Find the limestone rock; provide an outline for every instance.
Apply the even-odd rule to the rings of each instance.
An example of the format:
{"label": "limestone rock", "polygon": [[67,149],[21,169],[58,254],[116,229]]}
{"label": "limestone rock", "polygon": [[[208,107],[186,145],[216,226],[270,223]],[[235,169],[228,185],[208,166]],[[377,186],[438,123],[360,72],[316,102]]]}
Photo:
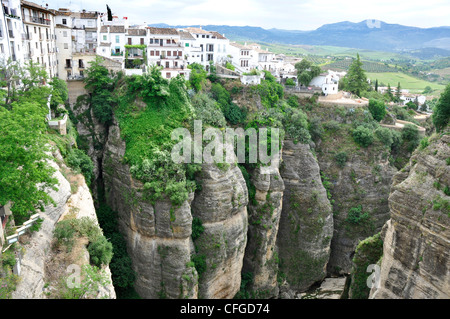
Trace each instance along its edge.
{"label": "limestone rock", "polygon": [[369,298],[380,299],[392,298],[411,299],[448,299],[450,295],[450,210],[449,206],[450,197],[443,192],[444,188],[450,184],[450,167],[446,161],[450,158],[449,135],[430,137],[430,145],[422,150],[416,150],[410,161],[409,167],[405,169],[392,190],[389,200],[391,219],[387,222],[384,236],[383,256],[381,268],[380,288],[374,287]]}
{"label": "limestone rock", "polygon": [[286,275],[286,279],[292,289],[298,291],[303,291],[316,282],[324,279],[326,275],[326,268],[330,254],[330,242],[333,232],[333,218],[331,205],[327,197],[326,190],[322,184],[318,162],[311,152],[309,145],[301,144],[296,144],[286,139],[283,150],[283,162],[280,171],[285,187],[283,198],[283,204],[278,233],[277,244],[281,261],[281,271]]}
{"label": "limestone rock", "polygon": [[247,239],[248,218],[247,213],[248,193],[245,181],[240,170],[235,164],[224,170],[213,164],[203,164],[200,178],[202,186],[201,191],[197,192],[192,203],[192,210],[193,216],[201,220],[205,231],[195,242],[197,254],[206,256],[206,269],[199,279],[199,297],[207,299],[228,299],[233,298],[240,288],[242,267]]}

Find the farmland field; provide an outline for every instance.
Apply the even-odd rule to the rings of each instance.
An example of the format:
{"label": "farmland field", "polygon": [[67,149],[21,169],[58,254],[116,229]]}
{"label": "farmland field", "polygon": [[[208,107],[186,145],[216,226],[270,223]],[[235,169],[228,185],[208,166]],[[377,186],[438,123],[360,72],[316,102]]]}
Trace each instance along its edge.
{"label": "farmland field", "polygon": [[[363,63],[362,68],[367,72],[375,73],[382,72],[397,72],[397,69],[389,65],[386,65],[383,63],[364,61],[361,62]],[[353,62],[353,60],[340,60],[323,66],[323,68],[325,68],[339,71],[342,70],[348,71],[348,70],[350,66]]]}
{"label": "farmland field", "polygon": [[366,73],[367,77],[373,82],[378,79],[378,83],[386,85],[390,84],[392,88],[397,86],[399,81],[402,89],[409,89],[413,93],[421,93],[426,86],[430,86],[434,90],[444,90],[445,86],[435,83],[430,82],[413,77],[404,73],[398,72],[395,73],[391,72],[386,72],[382,73]]}

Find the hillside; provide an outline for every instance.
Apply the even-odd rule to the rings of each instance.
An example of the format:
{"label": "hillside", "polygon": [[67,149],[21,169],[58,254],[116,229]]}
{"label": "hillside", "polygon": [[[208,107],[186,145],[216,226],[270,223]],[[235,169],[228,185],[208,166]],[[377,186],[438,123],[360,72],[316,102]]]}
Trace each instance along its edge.
{"label": "hillside", "polygon": [[[325,25],[313,31],[308,31],[273,29],[264,29],[260,27],[244,26],[210,25],[202,26],[205,30],[213,30],[222,33],[231,40],[240,41],[246,40],[259,41],[270,43],[313,45],[322,45],[382,51],[407,53],[409,50],[418,55],[418,50],[427,48],[426,57],[446,56],[450,56],[450,27],[426,28],[420,28],[382,22],[377,22],[370,20],[366,20],[358,23],[348,22],[349,21]],[[154,24],[150,26],[169,27],[165,24]],[[187,27],[178,25],[173,27]],[[441,50],[432,50],[437,48]]]}

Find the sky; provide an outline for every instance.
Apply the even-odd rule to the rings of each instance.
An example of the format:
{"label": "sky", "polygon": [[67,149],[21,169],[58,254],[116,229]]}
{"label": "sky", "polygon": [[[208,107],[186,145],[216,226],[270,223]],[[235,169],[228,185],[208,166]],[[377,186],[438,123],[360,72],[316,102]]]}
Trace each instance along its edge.
{"label": "sky", "polygon": [[70,8],[74,10],[82,9],[106,12],[106,3],[111,8],[114,14],[120,17],[126,16],[131,23],[142,24],[165,23],[171,25],[208,25],[256,26],[268,29],[273,28],[293,30],[313,30],[323,25],[344,21],[359,22],[369,19],[375,19],[389,23],[420,27],[425,28],[443,26],[450,26],[450,0],[444,0],[317,0],[194,0],[52,0],[30,0],[41,5],[48,4],[50,8]]}

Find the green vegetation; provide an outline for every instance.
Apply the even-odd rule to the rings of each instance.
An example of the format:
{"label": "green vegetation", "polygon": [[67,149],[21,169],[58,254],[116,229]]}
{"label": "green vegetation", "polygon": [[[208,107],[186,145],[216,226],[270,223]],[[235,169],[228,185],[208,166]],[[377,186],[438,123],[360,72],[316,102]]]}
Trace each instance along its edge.
{"label": "green vegetation", "polygon": [[302,59],[301,61],[295,64],[295,67],[297,71],[297,76],[299,83],[305,86],[307,86],[311,81],[314,77],[318,76],[322,72],[320,67],[318,66],[313,65],[312,62],[311,62],[306,59]]}
{"label": "green vegetation", "polygon": [[379,122],[385,117],[386,113],[387,113],[385,104],[381,101],[370,99],[369,102],[369,111],[371,112],[372,116],[375,120]]}
{"label": "green vegetation", "polygon": [[55,227],[54,232],[54,236],[57,241],[58,246],[64,246],[69,253],[72,249],[76,238],[83,237],[87,237],[89,241],[89,244],[87,248],[90,254],[91,262],[94,266],[108,265],[111,260],[113,252],[112,251],[112,244],[105,238],[100,229],[92,219],[85,217],[79,219],[71,218],[60,221]]}
{"label": "green vegetation", "polygon": [[448,125],[450,116],[450,83],[445,89],[444,94],[443,92],[441,96],[438,103],[434,109],[433,118],[432,116],[433,122],[433,123],[436,127],[436,129],[439,133],[441,131]]}
{"label": "green vegetation", "polygon": [[351,282],[350,286],[352,299],[368,299],[370,290],[367,285],[367,281],[371,273],[366,271],[369,265],[377,264],[383,253],[383,242],[381,239],[380,232],[372,237],[366,239],[360,242],[356,248],[355,255],[353,259],[353,263],[354,265],[351,274]]}
{"label": "green vegetation", "polygon": [[132,261],[128,254],[126,241],[119,230],[118,219],[118,214],[114,211],[105,203],[104,196],[104,191],[102,187],[99,187],[98,202],[96,210],[98,221],[104,233],[105,237],[109,238],[113,248],[113,255],[109,265],[112,276],[111,276],[116,293],[118,299],[139,299],[139,297],[134,290],[134,284],[136,277],[136,275],[132,268]]}
{"label": "green vegetation", "polygon": [[369,85],[367,81],[367,77],[362,67],[362,62],[361,62],[359,54],[357,54],[357,58],[352,63],[347,74],[343,79],[343,85],[345,89],[361,97],[361,93],[368,90]]}
{"label": "green vegetation", "polygon": [[[2,77],[1,85],[6,90],[0,90],[0,120],[2,131],[0,138],[0,205],[5,205],[8,201],[12,201],[12,210],[16,224],[21,224],[40,209],[44,210],[44,206],[54,202],[47,193],[46,189],[56,189],[57,179],[53,177],[55,169],[50,166],[46,160],[50,159],[48,142],[49,143],[48,129],[45,120],[48,113],[47,102],[48,97],[51,92],[51,88],[40,85],[47,78],[44,70],[31,63],[22,68],[15,64],[9,63],[1,69]],[[22,87],[16,86],[18,81],[22,82]]]}
{"label": "green vegetation", "polygon": [[373,134],[372,130],[364,126],[360,125],[353,132],[353,137],[355,141],[355,142],[364,147],[366,147],[370,146],[373,142]]}
{"label": "green vegetation", "polygon": [[84,175],[86,182],[88,186],[90,185],[94,176],[93,170],[94,168],[91,158],[85,153],[81,150],[77,149],[71,149],[71,150],[67,157],[67,164],[77,173],[81,173]]}
{"label": "green vegetation", "polygon": [[434,90],[441,90],[445,87],[439,84],[426,81],[415,77],[411,75],[400,72],[384,72],[380,73],[367,73],[367,77],[373,81],[377,80],[382,83],[386,85],[389,83],[396,83],[400,82],[403,89],[409,89],[413,93],[421,93],[425,87],[430,86]]}
{"label": "green vegetation", "polygon": [[188,68],[192,70],[191,71],[189,81],[190,85],[194,88],[196,92],[201,92],[202,88],[205,83],[207,77],[207,73],[206,71],[201,64],[195,63],[191,63],[193,64],[188,65]]}

